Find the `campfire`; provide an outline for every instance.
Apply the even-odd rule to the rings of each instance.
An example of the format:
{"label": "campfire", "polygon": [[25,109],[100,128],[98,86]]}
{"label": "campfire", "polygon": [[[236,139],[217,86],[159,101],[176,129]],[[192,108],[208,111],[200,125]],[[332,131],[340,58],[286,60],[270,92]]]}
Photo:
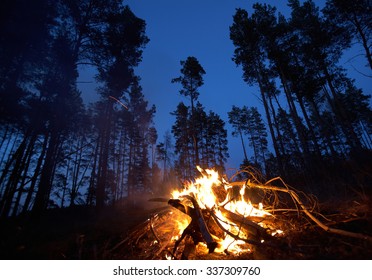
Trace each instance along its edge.
{"label": "campfire", "polygon": [[[365,234],[348,231],[328,226],[336,223],[318,212],[318,204],[316,198],[298,191],[290,187],[280,178],[275,178],[262,184],[252,170],[241,171],[228,180],[222,177],[215,170],[197,167],[201,175],[193,181],[185,183],[182,190],[173,190],[170,198],[154,198],[149,201],[167,203],[167,206],[158,208],[148,220],[136,228],[122,241],[111,250],[116,251],[123,247],[130,252],[131,258],[148,259],[207,259],[250,258],[251,254],[264,250],[295,250],[292,243],[298,233],[309,227],[316,227],[323,230],[329,234],[335,234],[364,242],[370,246],[372,242],[372,237]],[[244,174],[247,179],[243,181],[236,180],[239,174]]]}

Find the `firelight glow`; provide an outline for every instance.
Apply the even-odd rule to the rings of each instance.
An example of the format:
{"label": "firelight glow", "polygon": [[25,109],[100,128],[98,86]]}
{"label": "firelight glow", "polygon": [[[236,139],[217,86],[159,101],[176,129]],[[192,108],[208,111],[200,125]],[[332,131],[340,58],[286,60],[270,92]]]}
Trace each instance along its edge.
{"label": "firelight glow", "polygon": [[[197,168],[202,175],[194,180],[194,182],[190,182],[184,186],[183,191],[175,190],[171,193],[173,198],[182,200],[186,196],[191,196],[195,198],[201,209],[213,211],[218,218],[222,227],[227,231],[228,231],[242,239],[248,239],[249,237],[242,232],[240,226],[228,220],[219,209],[223,208],[231,212],[239,215],[243,218],[252,217],[260,217],[271,216],[271,214],[264,210],[262,203],[260,203],[257,209],[246,196],[246,186],[241,187],[239,191],[239,197],[235,197],[231,194],[232,186],[224,180],[221,180],[217,171],[210,169],[206,169],[204,170],[198,166]],[[216,252],[222,252],[228,248],[230,252],[237,254],[246,251],[250,251],[249,247],[244,250],[239,246],[245,244],[245,242],[229,235],[225,234],[223,239],[217,237],[215,238],[220,246],[216,250]],[[180,232],[180,235],[190,222],[186,220],[178,223]],[[225,191],[222,193],[226,196],[221,201],[221,194],[217,195],[217,188],[223,187]],[[276,230],[274,234],[284,233],[280,230]]]}

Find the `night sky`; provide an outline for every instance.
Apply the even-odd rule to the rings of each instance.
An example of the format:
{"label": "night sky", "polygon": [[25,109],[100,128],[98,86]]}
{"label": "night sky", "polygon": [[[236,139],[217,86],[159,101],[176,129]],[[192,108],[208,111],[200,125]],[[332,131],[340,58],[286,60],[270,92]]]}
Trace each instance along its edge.
{"label": "night sky", "polygon": [[[228,123],[227,112],[231,110],[232,106],[256,106],[262,114],[263,120],[266,121],[262,106],[259,99],[259,92],[257,87],[251,87],[243,82],[241,68],[236,66],[232,59],[234,47],[229,37],[229,30],[236,8],[244,8],[251,14],[253,3],[257,2],[266,3],[277,7],[278,11],[288,17],[290,12],[286,1],[212,0],[191,0],[185,1],[163,0],[154,1],[148,0],[127,0],[126,3],[136,15],[146,21],[146,33],[150,40],[143,52],[143,59],[140,65],[136,70],[136,74],[140,76],[144,94],[150,105],[154,104],[157,109],[154,121],[158,132],[158,141],[163,141],[164,132],[170,131],[175,119],[169,114],[176,109],[178,103],[182,101],[188,106],[190,101],[179,94],[180,84],[171,84],[171,79],[180,76],[180,60],[185,60],[189,56],[195,56],[206,72],[204,76],[204,84],[199,90],[200,94],[199,100],[208,113],[210,109],[218,114],[226,123],[228,134],[229,158],[226,164],[226,168],[238,168],[243,159],[243,155],[240,140],[231,136],[232,129]],[[371,94],[371,86],[370,79],[361,73],[369,73],[368,69],[363,67],[367,61],[362,55],[362,45],[355,45],[352,50],[347,52],[339,64],[348,69],[348,75],[356,80],[356,86],[363,88],[364,94]],[[94,83],[81,83],[80,87],[87,102],[94,100],[97,96]],[[81,72],[80,81],[85,82],[93,81],[91,70],[84,68]],[[325,0],[315,1],[319,7],[323,7]],[[252,156],[252,151],[248,149],[249,157]]]}

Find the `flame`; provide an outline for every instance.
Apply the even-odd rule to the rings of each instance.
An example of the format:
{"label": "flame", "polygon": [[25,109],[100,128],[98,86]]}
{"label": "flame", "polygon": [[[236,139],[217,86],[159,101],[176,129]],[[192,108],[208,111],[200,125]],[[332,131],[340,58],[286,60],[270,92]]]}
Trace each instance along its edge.
{"label": "flame", "polygon": [[[198,166],[196,167],[202,175],[194,180],[194,182],[190,182],[184,186],[183,191],[175,190],[171,193],[174,199],[182,199],[183,196],[187,195],[195,197],[196,201],[202,209],[206,209],[213,210],[215,214],[218,218],[221,224],[225,229],[233,234],[242,238],[249,238],[248,236],[244,236],[240,229],[239,225],[230,222],[222,213],[219,209],[222,207],[231,212],[247,217],[261,217],[270,216],[271,214],[264,210],[264,205],[260,202],[257,208],[251,203],[250,199],[246,197],[246,192],[247,186],[244,185],[239,191],[238,197],[232,195],[232,186],[223,179],[221,180],[217,171],[210,169],[203,169]],[[232,237],[227,234],[222,238],[216,238],[220,246],[216,250],[216,252],[221,252],[227,250],[236,254],[246,251],[250,251],[250,249],[244,241]],[[190,220],[181,220],[178,225],[181,234],[188,224]],[[223,187],[224,191],[225,197],[222,197],[223,201],[221,201],[221,195],[216,195],[217,189]],[[280,230],[276,230],[272,235],[280,234],[284,233]],[[262,244],[265,240],[261,240]]]}
{"label": "flame", "polygon": [[[206,169],[205,174],[194,181],[196,182],[191,182],[186,186],[182,192],[180,192],[177,190],[173,191],[172,194],[173,198],[180,198],[181,196],[193,194],[195,197],[198,203],[202,208],[206,209],[206,208],[210,209],[217,204],[217,199],[213,192],[212,187],[215,185],[221,184],[219,177],[218,172],[210,169]],[[197,168],[200,173],[204,173],[202,169],[198,165]]]}

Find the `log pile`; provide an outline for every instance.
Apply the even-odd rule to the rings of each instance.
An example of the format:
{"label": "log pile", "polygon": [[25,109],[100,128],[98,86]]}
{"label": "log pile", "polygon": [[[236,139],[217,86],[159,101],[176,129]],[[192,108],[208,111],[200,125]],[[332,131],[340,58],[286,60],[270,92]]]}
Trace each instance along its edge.
{"label": "log pile", "polygon": [[[322,250],[321,244],[317,245],[315,240],[313,247],[301,239],[311,238],[318,240],[331,236],[336,247],[339,243],[346,243],[353,247],[366,248],[362,252],[368,257],[372,252],[372,237],[362,232],[354,232],[335,227],[338,223],[329,219],[318,212],[318,205],[314,198],[301,193],[288,186],[279,178],[272,179],[264,184],[260,183],[252,176],[244,181],[220,182],[212,184],[212,192],[215,196],[217,203],[207,206],[201,202],[195,188],[188,192],[180,192],[176,198],[166,199],[154,199],[152,201],[165,202],[169,205],[159,210],[145,222],[132,231],[127,238],[112,248],[113,256],[130,259],[222,259],[241,258],[245,259],[260,258],[306,258],[318,258],[314,252]],[[260,216],[237,212],[228,207],[239,195],[232,195],[239,192],[242,197],[242,189],[258,190],[258,192],[267,205],[264,210],[268,214]],[[252,205],[253,209],[258,209],[259,205]],[[305,250],[309,250],[308,256]]]}

